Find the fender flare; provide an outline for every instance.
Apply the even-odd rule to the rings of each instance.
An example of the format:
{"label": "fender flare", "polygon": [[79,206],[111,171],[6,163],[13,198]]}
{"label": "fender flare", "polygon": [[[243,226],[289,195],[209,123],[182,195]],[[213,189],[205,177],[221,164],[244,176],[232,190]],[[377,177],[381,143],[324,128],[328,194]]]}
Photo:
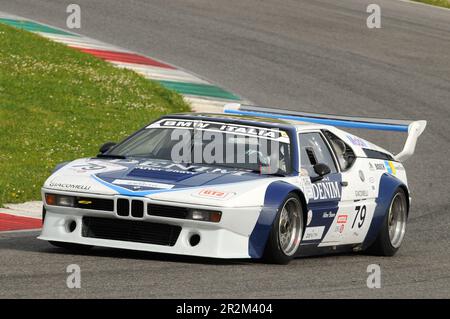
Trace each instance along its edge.
{"label": "fender flare", "polygon": [[294,185],[283,181],[275,181],[268,186],[265,193],[264,204],[256,224],[249,238],[248,250],[250,258],[262,258],[271,229],[280,207],[290,192],[294,192],[299,195],[305,214],[306,204],[304,195],[300,189]]}
{"label": "fender flare", "polygon": [[379,191],[378,196],[376,200],[376,205],[373,217],[366,236],[362,245],[362,249],[365,249],[371,246],[371,244],[376,240],[381,226],[383,222],[390,204],[395,192],[398,188],[402,188],[405,192],[406,197],[407,201],[408,213],[409,215],[409,209],[410,205],[409,200],[409,191],[407,187],[401,180],[394,176],[386,173],[384,173],[380,179]]}

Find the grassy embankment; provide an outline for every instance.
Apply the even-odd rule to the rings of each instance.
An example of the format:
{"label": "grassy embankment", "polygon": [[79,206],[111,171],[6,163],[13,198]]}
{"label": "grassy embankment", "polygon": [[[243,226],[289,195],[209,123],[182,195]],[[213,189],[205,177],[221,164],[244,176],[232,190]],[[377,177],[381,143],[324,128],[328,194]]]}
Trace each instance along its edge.
{"label": "grassy embankment", "polygon": [[414,1],[428,4],[442,7],[450,9],[450,1],[448,0],[414,0]]}
{"label": "grassy embankment", "polygon": [[40,188],[56,163],[86,156],[94,156],[103,142],[110,141],[118,141],[160,115],[175,112],[188,111],[189,107],[179,94],[164,88],[156,82],[148,80],[131,71],[116,68],[104,61],[43,38],[35,34],[19,30],[0,24],[0,206],[6,203],[40,199]]}

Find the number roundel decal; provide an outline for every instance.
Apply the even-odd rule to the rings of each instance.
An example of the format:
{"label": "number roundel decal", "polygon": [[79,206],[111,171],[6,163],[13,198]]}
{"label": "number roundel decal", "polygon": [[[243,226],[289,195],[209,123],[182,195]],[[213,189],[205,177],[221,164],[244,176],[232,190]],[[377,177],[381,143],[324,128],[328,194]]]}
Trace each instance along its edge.
{"label": "number roundel decal", "polygon": [[[364,225],[365,220],[366,216],[366,206],[364,205],[362,206],[357,206],[355,207],[356,213],[356,215],[352,224],[352,230],[355,226],[356,221],[357,223],[357,227],[360,228]],[[358,223],[357,221],[358,219]]]}

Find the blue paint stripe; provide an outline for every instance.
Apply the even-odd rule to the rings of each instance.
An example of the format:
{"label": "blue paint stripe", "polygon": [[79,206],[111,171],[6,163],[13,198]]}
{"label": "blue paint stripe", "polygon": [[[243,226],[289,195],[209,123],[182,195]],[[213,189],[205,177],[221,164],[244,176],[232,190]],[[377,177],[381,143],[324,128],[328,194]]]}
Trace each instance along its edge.
{"label": "blue paint stripe", "polygon": [[152,194],[164,192],[173,191],[177,189],[164,189],[160,190],[160,189],[156,190],[138,191],[132,191],[128,189],[109,183],[93,175],[92,177],[97,181],[102,184],[113,190],[117,191],[120,195],[131,196],[136,196],[140,197],[145,196]]}
{"label": "blue paint stripe", "polygon": [[250,235],[248,245],[249,256],[252,258],[259,258],[263,257],[264,252],[272,227],[272,225],[278,213],[278,210],[289,193],[290,192],[298,189],[295,185],[281,181],[275,181],[268,186],[265,193],[264,204],[259,216],[256,224]]}
{"label": "blue paint stripe", "polygon": [[242,115],[256,116],[269,118],[290,120],[308,122],[312,123],[351,128],[363,129],[378,130],[387,131],[408,132],[408,125],[396,124],[373,123],[369,122],[360,122],[347,120],[327,119],[308,117],[267,113],[263,112],[248,111],[236,110],[224,110],[224,113]]}

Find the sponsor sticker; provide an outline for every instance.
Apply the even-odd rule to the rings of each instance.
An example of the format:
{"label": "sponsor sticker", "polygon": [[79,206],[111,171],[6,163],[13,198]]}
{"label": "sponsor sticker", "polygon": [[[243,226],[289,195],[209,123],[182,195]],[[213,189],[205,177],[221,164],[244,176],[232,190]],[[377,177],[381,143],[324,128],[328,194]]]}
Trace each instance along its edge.
{"label": "sponsor sticker", "polygon": [[86,191],[91,189],[91,186],[79,184],[65,183],[54,182],[50,182],[49,185],[50,189],[51,188],[66,190],[75,190]]}
{"label": "sponsor sticker", "polygon": [[348,216],[349,215],[338,215],[337,219],[337,223],[340,224],[345,224],[347,222]]}
{"label": "sponsor sticker", "polygon": [[348,140],[354,145],[357,146],[367,148],[368,146],[367,142],[364,140],[358,137],[351,135],[347,135]]}
{"label": "sponsor sticker", "polygon": [[203,189],[198,192],[198,193],[192,195],[196,196],[209,198],[214,199],[223,200],[227,199],[235,194],[235,193],[230,192],[226,192],[217,190],[209,189]]}
{"label": "sponsor sticker", "polygon": [[163,128],[186,129],[195,129],[201,131],[214,131],[239,135],[250,136],[268,139],[273,139],[282,142],[289,143],[289,137],[287,133],[280,130],[261,127],[232,124],[217,122],[174,119],[164,119],[148,126],[147,128]]}
{"label": "sponsor sticker", "polygon": [[335,232],[342,234],[343,232],[348,219],[348,215],[339,215],[338,214],[335,228]]}
{"label": "sponsor sticker", "polygon": [[355,197],[368,197],[368,195],[369,195],[367,190],[358,190],[356,191],[355,192]]}
{"label": "sponsor sticker", "polygon": [[314,197],[313,186],[311,182],[311,180],[307,172],[305,173],[301,171],[299,176],[297,178],[297,182],[298,186],[302,189],[304,193],[307,198],[312,198]]}
{"label": "sponsor sticker", "polygon": [[334,218],[336,215],[336,213],[330,212],[324,212],[322,216],[324,218]]}
{"label": "sponsor sticker", "polygon": [[111,183],[118,185],[124,185],[140,187],[154,188],[161,189],[170,189],[174,187],[174,185],[161,183],[151,182],[142,181],[130,180],[116,179]]}
{"label": "sponsor sticker", "polygon": [[303,238],[304,241],[313,240],[320,240],[322,237],[325,227],[326,226],[319,226],[315,227],[306,227],[305,232]]}
{"label": "sponsor sticker", "polygon": [[387,172],[393,175],[396,175],[396,169],[392,161],[384,161],[384,165],[386,168]]}
{"label": "sponsor sticker", "polygon": [[229,174],[236,176],[240,176],[249,173],[245,170],[230,170],[225,168],[219,167],[221,168],[207,166],[193,165],[188,166],[183,164],[175,163],[165,163],[156,161],[152,161],[148,160],[139,164],[135,168],[131,173],[135,176],[144,176],[147,174],[139,174],[145,171],[149,171],[174,173],[178,174],[191,175],[195,175],[199,173]]}
{"label": "sponsor sticker", "polygon": [[327,181],[325,178],[323,181],[312,184],[313,196],[312,198],[315,200],[334,199],[338,199],[341,197],[339,183],[336,181]]}
{"label": "sponsor sticker", "polygon": [[87,162],[72,165],[68,166],[68,168],[78,173],[94,174],[103,173],[111,171],[127,170],[127,167],[109,162],[103,161],[85,161]]}
{"label": "sponsor sticker", "polygon": [[336,226],[336,232],[340,233],[341,234],[343,233],[345,226],[345,224],[340,224]]}

